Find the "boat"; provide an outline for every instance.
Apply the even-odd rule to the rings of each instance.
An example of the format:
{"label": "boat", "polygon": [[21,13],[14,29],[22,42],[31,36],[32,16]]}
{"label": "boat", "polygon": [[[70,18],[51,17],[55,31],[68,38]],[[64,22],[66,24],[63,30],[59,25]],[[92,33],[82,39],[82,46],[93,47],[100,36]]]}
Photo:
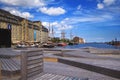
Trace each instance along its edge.
{"label": "boat", "polygon": [[68,44],[64,43],[58,43],[57,47],[58,46],[66,46]]}
{"label": "boat", "polygon": [[73,44],[75,43],[72,42],[68,43],[68,45],[75,45]]}
{"label": "boat", "polygon": [[42,45],[42,47],[47,48],[51,48],[55,47],[55,45],[51,43],[46,43]]}

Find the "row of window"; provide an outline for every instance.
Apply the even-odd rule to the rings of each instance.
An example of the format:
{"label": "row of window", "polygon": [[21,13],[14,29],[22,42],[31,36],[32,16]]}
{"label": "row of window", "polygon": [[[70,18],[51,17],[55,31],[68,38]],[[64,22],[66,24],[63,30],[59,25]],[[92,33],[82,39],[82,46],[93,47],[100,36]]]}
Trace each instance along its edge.
{"label": "row of window", "polygon": [[0,16],[0,21],[8,22],[9,23],[18,24],[18,21],[10,19],[11,18],[8,18]]}
{"label": "row of window", "polygon": [[15,16],[7,14],[4,14],[0,13],[0,16],[8,18],[13,20],[18,21],[17,17],[16,19]]}

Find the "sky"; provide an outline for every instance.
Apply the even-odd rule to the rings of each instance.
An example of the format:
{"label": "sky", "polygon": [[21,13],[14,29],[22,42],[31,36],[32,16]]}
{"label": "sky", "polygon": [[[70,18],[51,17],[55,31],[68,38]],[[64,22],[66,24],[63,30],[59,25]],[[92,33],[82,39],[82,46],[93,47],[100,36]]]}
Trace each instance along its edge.
{"label": "sky", "polygon": [[53,32],[55,37],[61,37],[61,32],[64,31],[65,33],[66,38],[69,38],[70,40],[70,34],[73,37],[77,36],[85,39],[86,42],[102,42],[111,41],[115,39],[116,37],[119,41],[120,39],[120,0],[0,0],[0,8],[8,11],[12,14],[26,18],[33,21],[41,21],[44,26],[48,28],[51,27],[53,27]]}

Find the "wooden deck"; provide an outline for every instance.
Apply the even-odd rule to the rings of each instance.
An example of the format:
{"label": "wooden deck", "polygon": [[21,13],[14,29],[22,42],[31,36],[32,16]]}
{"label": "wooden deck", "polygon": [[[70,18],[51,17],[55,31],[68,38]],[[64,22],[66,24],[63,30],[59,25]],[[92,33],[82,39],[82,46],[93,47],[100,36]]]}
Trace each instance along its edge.
{"label": "wooden deck", "polygon": [[[48,73],[44,72],[43,65],[43,51],[39,49],[37,50],[23,50],[22,52],[22,49],[20,53],[20,50],[18,55],[15,51],[14,53],[13,51],[13,55],[11,51],[9,55],[9,51],[6,51],[4,48],[3,53],[4,51],[3,55],[1,51],[0,54],[0,61],[2,64],[1,69],[2,73],[6,73],[8,77],[9,76],[11,77],[6,78],[2,78],[2,80],[14,80],[12,79],[17,80],[89,80],[87,79],[83,79],[76,77],[65,75],[56,74],[52,73]],[[15,78],[16,76],[16,72],[20,73],[19,74],[19,77]],[[19,56],[19,59],[21,60],[16,61],[18,60],[14,58],[17,57]],[[15,73],[15,75],[12,74]]]}
{"label": "wooden deck", "polygon": [[20,65],[17,64],[14,60],[10,59],[1,58],[0,60],[2,65],[2,69],[1,67],[2,71],[15,72],[13,71],[17,72],[15,71],[20,71]]}
{"label": "wooden deck", "polygon": [[88,80],[88,78],[84,79],[79,78],[77,77],[73,77],[61,75],[49,73],[44,73],[41,75],[42,74],[37,75],[35,79],[32,78],[32,79],[29,80]]}

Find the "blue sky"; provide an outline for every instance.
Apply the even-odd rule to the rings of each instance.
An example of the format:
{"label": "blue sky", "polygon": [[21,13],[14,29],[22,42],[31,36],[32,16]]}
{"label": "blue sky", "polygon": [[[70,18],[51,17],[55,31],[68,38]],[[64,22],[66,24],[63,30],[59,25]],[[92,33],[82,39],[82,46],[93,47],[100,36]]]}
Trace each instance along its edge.
{"label": "blue sky", "polygon": [[88,42],[101,42],[110,41],[116,38],[119,40],[120,40],[120,0],[0,0],[0,8],[6,10],[15,15],[30,19],[31,20],[40,20],[45,27],[46,25],[47,29],[49,25],[54,28],[54,36],[59,37],[61,37],[61,31],[64,31],[66,34],[66,38],[70,38],[70,33],[72,33],[73,37],[76,36],[82,37],[83,38]]}

